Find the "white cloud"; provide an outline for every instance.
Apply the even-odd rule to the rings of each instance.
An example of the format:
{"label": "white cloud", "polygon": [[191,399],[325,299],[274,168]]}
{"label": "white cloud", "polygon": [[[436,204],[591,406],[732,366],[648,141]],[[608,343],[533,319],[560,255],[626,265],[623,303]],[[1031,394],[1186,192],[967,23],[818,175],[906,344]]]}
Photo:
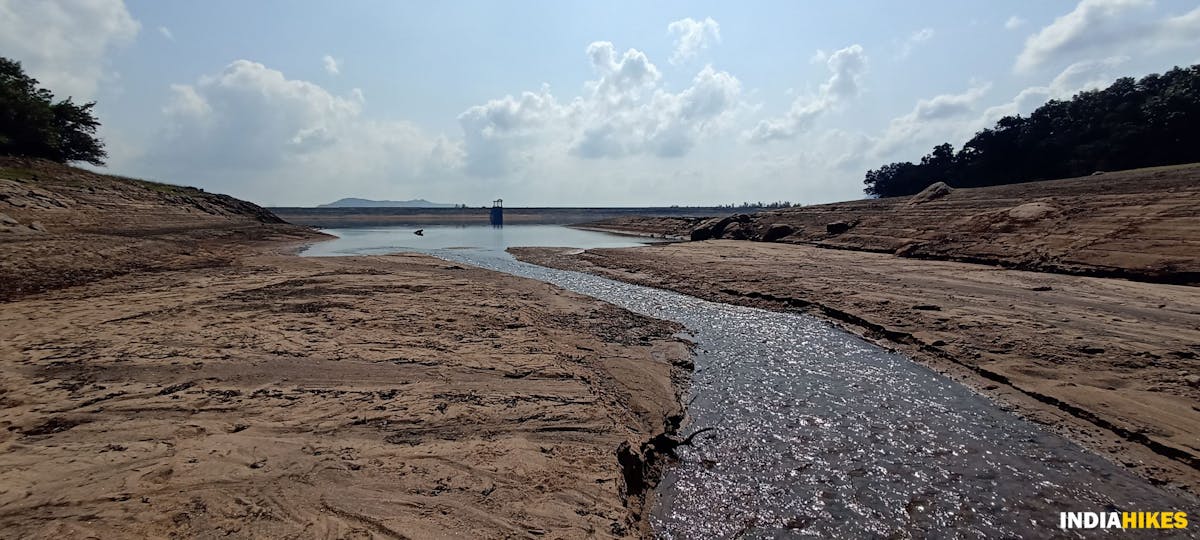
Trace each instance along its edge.
{"label": "white cloud", "polygon": [[340,61],[329,55],[324,55],[322,59],[323,66],[326,72],[332,75],[338,75],[340,72]]}
{"label": "white cloud", "polygon": [[807,97],[803,96],[794,100],[789,111],[781,117],[761,121],[750,131],[745,134],[746,139],[753,143],[763,143],[775,140],[791,139],[810,126],[813,120],[841,103],[858,95],[861,89],[861,78],[867,67],[867,58],[862,47],[858,43],[839,50],[827,56],[819,51],[815,58],[824,58],[831,75],[827,82],[821,86],[816,96]]}
{"label": "white cloud", "polygon": [[1003,27],[1007,30],[1015,30],[1020,28],[1024,26],[1027,22],[1026,20],[1016,15],[1012,15],[1014,16],[1009,17],[1005,23]]}
{"label": "white cloud", "polygon": [[1028,87],[1022,90],[1008,102],[986,109],[976,126],[980,128],[989,127],[1004,116],[1027,115],[1050,99],[1068,99],[1080,92],[1105,87],[1112,83],[1117,77],[1114,70],[1128,62],[1129,58],[1124,56],[1117,56],[1104,59],[1078,62],[1070,65],[1052,79],[1048,85]]}
{"label": "white cloud", "polygon": [[129,14],[122,0],[83,0],[70,2],[47,0],[0,0],[0,51],[6,56],[22,62],[27,72],[60,97],[72,96],[81,100],[92,99],[101,80],[111,74],[106,72],[105,55],[111,48],[129,43],[136,37],[141,25]]}
{"label": "white cloud", "polygon": [[991,88],[990,83],[974,83],[965,91],[958,94],[943,94],[930,98],[918,100],[912,111],[902,116],[892,119],[884,133],[877,141],[871,152],[874,156],[885,157],[894,155],[901,149],[961,139],[973,129],[970,116],[980,101]]}
{"label": "white cloud", "polygon": [[458,118],[464,133],[465,171],[476,176],[502,176],[535,164],[568,156],[590,159],[628,157],[642,155],[669,158],[687,155],[698,141],[719,130],[740,105],[741,83],[728,73],[706,66],[693,79],[690,86],[675,94],[661,86],[661,73],[642,51],[631,49],[619,54],[610,42],[594,42],[586,50],[597,78],[584,84],[585,93],[566,102],[559,102],[545,85],[539,92],[524,91],[519,97],[508,96],[466,109]]}
{"label": "white cloud", "polygon": [[351,192],[363,196],[426,196],[438,192],[435,185],[413,186],[428,181],[451,182],[462,158],[458,144],[427,134],[408,122],[380,122],[363,117],[364,100],[359,90],[340,97],[311,82],[289,79],[281,72],[247,60],[237,60],[217,74],[202,76],[195,83],[171,85],[172,98],[163,110],[166,125],[138,162],[130,165],[139,173],[172,181],[197,184],[263,202],[291,204],[330,200]]}
{"label": "white cloud", "polygon": [[701,50],[706,48],[712,43],[720,43],[721,39],[719,24],[709,16],[702,21],[698,21],[689,17],[672,22],[668,26],[668,33],[675,36],[675,50],[670,59],[671,63],[676,64],[681,63],[692,58]]}
{"label": "white cloud", "polygon": [[1111,57],[1104,59],[1078,62],[1066,68],[1045,85],[1025,88],[1007,102],[985,108],[981,113],[975,114],[990,88],[990,84],[975,84],[963,93],[941,95],[919,101],[911,112],[894,119],[868,152],[877,161],[891,159],[912,159],[914,151],[925,151],[934,144],[945,142],[960,145],[981,129],[992,127],[998,120],[1006,116],[1026,115],[1051,99],[1067,99],[1082,91],[1105,87],[1117,78],[1116,70],[1128,61],[1128,57]]}
{"label": "white cloud", "polygon": [[899,55],[902,58],[909,56],[915,47],[919,44],[933,38],[935,32],[930,28],[923,28],[923,29],[916,31],[907,38],[901,48]]}
{"label": "white cloud", "polygon": [[159,26],[158,31],[163,37],[170,41],[175,41],[175,37],[170,29],[164,26]]}
{"label": "white cloud", "polygon": [[1048,65],[1061,65],[1083,55],[1107,51],[1150,51],[1183,48],[1200,44],[1200,6],[1182,15],[1156,19],[1147,19],[1153,0],[1081,0],[1074,10],[1056,20],[1028,38],[1015,63],[1015,70],[1027,72]]}

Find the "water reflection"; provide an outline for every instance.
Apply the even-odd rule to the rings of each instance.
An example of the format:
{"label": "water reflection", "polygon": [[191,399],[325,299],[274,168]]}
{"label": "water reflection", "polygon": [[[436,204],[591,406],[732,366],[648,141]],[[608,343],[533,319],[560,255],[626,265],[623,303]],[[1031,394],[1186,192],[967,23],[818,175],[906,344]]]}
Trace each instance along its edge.
{"label": "water reflection", "polygon": [[[323,231],[339,238],[311,245],[302,254],[306,256],[330,256],[360,254],[384,254],[399,251],[425,251],[453,248],[470,248],[493,253],[502,253],[511,246],[566,246],[586,248],[615,247],[631,247],[644,245],[658,240],[581,230],[555,225],[510,225],[500,227],[481,225],[423,225],[407,227],[384,227],[329,229]],[[420,236],[413,234],[418,230],[423,230]]]}

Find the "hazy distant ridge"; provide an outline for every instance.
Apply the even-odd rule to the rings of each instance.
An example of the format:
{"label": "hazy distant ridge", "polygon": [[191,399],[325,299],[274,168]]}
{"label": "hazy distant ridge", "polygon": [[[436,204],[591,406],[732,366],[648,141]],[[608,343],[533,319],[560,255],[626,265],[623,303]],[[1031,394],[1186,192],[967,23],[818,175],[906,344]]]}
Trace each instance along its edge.
{"label": "hazy distant ridge", "polygon": [[456,204],[436,203],[422,199],[418,199],[401,201],[391,201],[385,200],[381,201],[357,198],[344,198],[328,204],[317,205],[321,208],[332,207],[396,207],[419,208],[454,208]]}

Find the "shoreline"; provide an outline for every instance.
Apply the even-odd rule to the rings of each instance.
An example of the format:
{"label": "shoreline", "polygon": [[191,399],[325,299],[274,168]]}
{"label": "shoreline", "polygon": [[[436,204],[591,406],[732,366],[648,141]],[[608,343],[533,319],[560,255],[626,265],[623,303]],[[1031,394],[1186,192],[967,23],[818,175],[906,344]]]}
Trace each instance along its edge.
{"label": "shoreline", "polygon": [[326,235],[284,222],[255,205],[189,188],[117,178],[42,161],[0,159],[0,280],[0,486],[0,529],[28,538],[209,536],[398,537],[472,536],[649,537],[647,498],[656,476],[651,440],[678,427],[690,376],[691,344],[675,336],[680,329],[544,283],[409,253],[382,256],[302,257],[299,252]]}
{"label": "shoreline", "polygon": [[[1158,485],[1167,485],[1195,495],[1200,494],[1197,430],[1200,412],[1194,404],[1200,392],[1182,373],[1189,362],[1188,336],[1196,332],[1183,320],[1164,330],[1151,330],[1134,316],[1146,316],[1146,309],[1134,304],[1120,309],[1127,323],[1089,319],[1089,311],[1109,293],[1121,303],[1160,301],[1156,287],[1166,287],[1171,298],[1185,292],[1193,296],[1175,300],[1180,316],[1200,319],[1200,293],[1189,287],[1027,272],[953,262],[899,259],[888,255],[790,245],[724,240],[626,249],[600,249],[569,253],[549,248],[520,248],[509,250],[520,260],[683,293],[712,301],[818,316],[831,324],[917,361]],[[1121,326],[1111,335],[1095,334],[1092,340],[1074,338],[1107,323]],[[1179,345],[1178,351],[1149,351],[1155,344],[1130,339],[1141,327],[1142,341]],[[1083,293],[1085,302],[1074,310],[1064,298]],[[1001,305],[986,291],[989,286],[1002,296],[1014,306]],[[1006,325],[997,322],[1023,310],[1033,310]],[[1184,332],[1169,341],[1161,334]],[[1070,320],[1045,323],[1053,316]],[[767,269],[747,274],[744,268]],[[1135,361],[1142,367],[1125,367]]]}

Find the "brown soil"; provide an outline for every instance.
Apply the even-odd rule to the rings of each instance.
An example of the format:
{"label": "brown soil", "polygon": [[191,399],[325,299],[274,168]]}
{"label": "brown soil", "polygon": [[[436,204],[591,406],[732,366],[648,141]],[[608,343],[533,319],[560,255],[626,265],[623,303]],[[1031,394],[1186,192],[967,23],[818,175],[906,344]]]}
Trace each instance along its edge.
{"label": "brown soil", "polygon": [[131,272],[226,266],[232,262],[241,250],[287,242],[303,241],[328,237],[307,228],[287,224],[266,210],[228,196],[207,193],[198,189],[110,176],[40,160],[0,157],[0,301],[29,294],[90,282]]}
{"label": "brown soil", "polygon": [[[971,189],[955,189],[946,194],[853,201],[779,210],[768,210],[701,223],[694,239],[722,238],[760,240],[894,254],[905,257],[980,263],[1019,269],[1197,285],[1200,279],[1200,164],[1106,173],[1088,177]],[[627,217],[620,222],[591,224],[597,228],[673,235],[690,225],[687,219],[655,218],[640,221]]]}
{"label": "brown soil", "polygon": [[673,290],[714,301],[815,314],[904,353],[1013,406],[1028,417],[1073,438],[1158,483],[1173,484],[1195,493],[1200,492],[1200,303],[1200,288],[1021,271],[964,263],[907,259],[884,254],[770,243],[718,240],[623,249],[571,250],[524,248],[511,250],[521,259],[549,266],[589,272],[620,280]]}
{"label": "brown soil", "polygon": [[[266,241],[312,238],[305,229],[277,223],[251,207],[209,206],[209,197],[35,162],[28,169],[0,169],[7,182],[0,210],[17,221],[0,243],[5,283],[18,279],[0,313],[0,535],[25,538],[218,537],[645,537],[644,492],[655,473],[647,444],[681,419],[680,392],[687,380],[688,346],[671,336],[679,329],[543,283],[456,265],[419,255],[315,259],[272,253],[285,245]],[[157,191],[192,198],[205,208],[153,203]],[[45,201],[44,206],[13,205],[13,195]]]}

